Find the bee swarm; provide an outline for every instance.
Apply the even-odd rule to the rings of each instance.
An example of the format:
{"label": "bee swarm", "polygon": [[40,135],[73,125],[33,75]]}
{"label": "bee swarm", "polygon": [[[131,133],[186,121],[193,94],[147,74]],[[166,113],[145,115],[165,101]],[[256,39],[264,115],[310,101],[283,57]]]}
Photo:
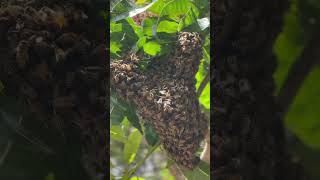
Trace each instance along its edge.
{"label": "bee swarm", "polygon": [[[48,7],[37,5],[36,1],[19,1],[19,3],[1,3],[0,16],[0,79],[5,86],[5,94],[9,96],[22,97],[26,100],[28,110],[35,117],[60,130],[65,131],[71,128],[77,128],[81,132],[80,137],[84,145],[85,158],[85,165],[92,176],[100,176],[107,177],[106,168],[108,164],[107,153],[106,110],[106,90],[108,75],[108,69],[106,65],[106,51],[103,25],[93,28],[86,11],[69,3],[63,3]],[[100,30],[102,32],[94,33],[92,29]],[[95,35],[100,33],[101,37]]]}
{"label": "bee swarm", "polygon": [[125,99],[132,102],[137,106],[137,110],[144,122],[152,125],[159,136],[164,148],[175,162],[185,168],[192,169],[199,163],[199,157],[195,156],[195,153],[199,147],[200,143],[203,139],[207,129],[207,123],[200,109],[195,87],[195,77],[201,57],[201,47],[202,43],[201,39],[197,33],[181,32],[178,36],[176,47],[170,58],[164,61],[152,61],[153,68],[143,73],[138,67],[139,59],[136,55],[132,55],[122,60],[117,60],[111,61],[111,87],[115,89],[118,94]]}
{"label": "bee swarm", "polygon": [[243,179],[246,180],[272,180],[270,179],[293,180],[303,179],[301,169],[293,170],[292,165],[297,167],[298,163],[294,163],[290,162],[285,146],[285,140],[283,132],[282,122],[279,116],[279,110],[274,97],[275,85],[273,77],[277,64],[276,58],[273,52],[273,46],[283,24],[283,16],[288,6],[287,0],[264,0],[260,1],[248,0],[243,1],[231,0],[227,1],[221,0],[217,0],[213,2],[213,11],[215,15],[213,19],[213,36],[214,40],[213,49],[213,97],[213,133],[212,138],[213,175],[216,180]]}

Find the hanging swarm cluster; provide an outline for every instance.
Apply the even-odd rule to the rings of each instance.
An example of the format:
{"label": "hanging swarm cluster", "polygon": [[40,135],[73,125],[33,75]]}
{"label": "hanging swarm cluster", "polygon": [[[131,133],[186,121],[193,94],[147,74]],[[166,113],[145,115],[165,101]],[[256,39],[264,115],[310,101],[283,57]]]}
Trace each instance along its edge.
{"label": "hanging swarm cluster", "polygon": [[[106,65],[106,57],[105,36],[103,23],[98,27],[90,24],[91,19],[84,10],[67,3],[50,7],[29,6],[28,4],[13,5],[9,3],[0,8],[0,79],[5,86],[5,94],[9,96],[21,97],[25,99],[29,111],[33,116],[49,125],[58,129],[63,133],[67,133],[70,128],[75,128],[79,130],[81,139],[84,145],[85,163],[91,175],[107,177],[107,138],[105,114],[106,110],[106,89],[108,78],[108,69]],[[92,32],[93,28],[101,32]],[[94,36],[100,33],[100,37]]]}
{"label": "hanging swarm cluster", "polygon": [[213,137],[211,138],[213,143],[213,175],[216,180],[237,179],[254,180],[285,179],[302,179],[299,175],[289,172],[290,164],[285,152],[283,131],[274,97],[275,87],[273,77],[276,66],[276,59],[273,54],[272,47],[276,37],[281,30],[282,24],[282,19],[287,3],[286,1],[267,0],[263,1],[258,1],[248,0],[240,2],[236,0],[225,1],[218,0],[213,3],[213,12],[215,13],[213,21],[213,35],[214,39],[213,48],[214,52],[213,71]]}
{"label": "hanging swarm cluster", "polygon": [[194,155],[204,137],[207,127],[207,123],[200,110],[199,103],[196,95],[195,82],[195,77],[201,57],[201,39],[197,33],[179,32],[177,43],[174,52],[168,60],[153,61],[150,68],[145,72],[141,71],[138,65],[140,59],[136,56],[132,55],[124,60],[116,60],[111,62],[111,87],[115,88],[118,94],[122,97],[132,102],[137,106],[137,110],[139,114],[145,122],[152,125],[162,141],[164,148],[173,159],[180,165],[187,168],[192,169],[198,164],[199,158]]}

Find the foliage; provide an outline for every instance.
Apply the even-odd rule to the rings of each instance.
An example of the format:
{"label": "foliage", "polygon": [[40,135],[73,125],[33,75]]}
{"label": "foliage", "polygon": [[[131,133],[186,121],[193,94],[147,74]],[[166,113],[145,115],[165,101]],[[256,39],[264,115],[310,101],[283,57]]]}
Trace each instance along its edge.
{"label": "foliage", "polygon": [[[318,170],[320,158],[319,154],[320,150],[320,122],[319,120],[320,112],[316,110],[320,103],[320,98],[319,94],[320,88],[319,82],[320,71],[319,66],[315,66],[303,84],[290,108],[285,120],[286,127],[300,139],[301,143],[297,143],[297,140],[290,144],[291,150],[300,155],[303,160],[304,167],[311,180],[312,179],[319,179],[320,175]],[[278,68],[274,76],[279,90],[285,79],[289,69],[294,62],[301,54],[308,41],[312,37],[315,32],[319,31],[320,13],[320,1],[314,0],[292,0],[290,9],[285,18],[285,25],[274,47],[275,52],[279,61]]]}
{"label": "foliage", "polygon": [[[284,81],[289,68],[300,55],[302,51],[315,29],[312,24],[306,25],[307,21],[306,20],[307,17],[312,18],[318,23],[320,19],[319,12],[320,3],[315,1],[309,0],[311,1],[303,1],[299,4],[295,0],[292,4],[290,9],[285,18],[285,25],[275,45],[275,51],[279,61],[279,65],[275,77],[279,89]],[[314,107],[319,105],[320,101],[318,94],[320,87],[316,82],[320,72],[318,67],[316,67],[304,83],[303,87],[300,90],[286,118],[286,125],[306,144],[314,148],[320,148],[320,122],[317,117],[319,117],[319,111],[314,111]],[[318,8],[318,11],[311,10],[307,11],[304,7],[314,5],[314,8]]]}
{"label": "foliage", "polygon": [[[110,45],[111,59],[116,58],[120,58],[131,52],[142,54],[143,58],[141,66],[147,68],[148,62],[156,58],[164,58],[169,56],[174,45],[177,32],[182,31],[193,31],[200,32],[205,42],[203,48],[203,58],[197,74],[195,78],[197,82],[196,87],[198,88],[209,72],[210,56],[209,14],[209,1],[175,0],[157,0],[153,1],[143,0],[139,0],[135,2],[118,0],[111,3],[110,10],[111,14],[110,31]],[[119,154],[111,149],[111,158],[118,158],[121,163],[117,166],[124,166],[124,169],[117,178],[128,179],[134,175],[138,169],[145,161],[148,156],[157,151],[159,144],[157,136],[152,127],[146,124],[141,124],[135,113],[134,107],[119,97],[112,91],[110,105],[110,125],[111,143],[125,149]],[[209,164],[198,167],[194,172],[184,171],[185,176],[189,179],[209,179]],[[209,111],[210,107],[210,84],[207,81],[199,99],[204,111]],[[164,179],[169,179],[170,175],[169,170],[165,168],[160,172],[166,172]],[[139,156],[142,149],[149,149],[147,154],[141,157]],[[141,24],[137,23],[137,17],[144,15]],[[146,141],[149,145],[142,145]],[[129,116],[128,112],[132,112]]]}

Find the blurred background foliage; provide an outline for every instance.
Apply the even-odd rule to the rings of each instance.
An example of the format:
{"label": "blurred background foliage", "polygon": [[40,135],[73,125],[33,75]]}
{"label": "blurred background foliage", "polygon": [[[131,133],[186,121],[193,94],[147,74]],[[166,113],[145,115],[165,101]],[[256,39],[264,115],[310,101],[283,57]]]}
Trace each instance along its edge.
{"label": "blurred background foliage", "polygon": [[[157,58],[170,58],[171,51],[174,47],[176,40],[176,36],[179,31],[183,31],[200,32],[204,43],[203,48],[203,56],[198,72],[195,77],[196,81],[196,88],[202,92],[199,97],[203,112],[210,118],[210,84],[207,77],[209,75],[210,59],[209,0],[158,0],[154,1],[144,0],[138,0],[134,1],[126,0],[112,0],[110,6],[111,18],[110,27],[110,45],[111,59],[120,59],[131,53],[138,53],[142,58],[140,63],[142,68],[148,68],[148,63]],[[169,168],[173,163],[160,148],[158,138],[152,127],[144,125],[139,119],[132,104],[123,100],[115,94],[111,86],[110,113],[110,144],[111,150],[110,154],[111,160],[110,165],[111,179],[159,179],[163,179],[167,180],[174,179]],[[184,176],[191,180],[194,179],[209,179],[209,165],[203,162],[195,171],[183,171]],[[199,151],[200,154],[203,147]]]}
{"label": "blurred background foliage", "polygon": [[[294,100],[285,119],[285,124],[288,129],[289,148],[301,158],[306,171],[310,178],[314,180],[320,179],[320,174],[319,170],[320,164],[320,111],[318,110],[320,106],[320,70],[319,66],[315,66],[312,71],[305,80],[302,86]],[[309,40],[313,38],[315,33],[319,33],[320,27],[320,0],[291,0],[291,6],[285,17],[285,24],[283,28],[283,31],[278,38],[276,43],[274,46],[274,50],[278,58],[278,69],[274,76],[277,84],[278,91],[285,80],[289,69],[294,62],[301,54]]]}

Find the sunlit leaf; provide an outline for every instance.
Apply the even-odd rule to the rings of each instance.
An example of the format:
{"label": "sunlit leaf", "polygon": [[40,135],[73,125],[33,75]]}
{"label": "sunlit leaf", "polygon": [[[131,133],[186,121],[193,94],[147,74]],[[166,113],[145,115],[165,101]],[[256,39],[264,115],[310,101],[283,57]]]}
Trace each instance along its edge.
{"label": "sunlit leaf", "polygon": [[156,54],[160,53],[161,49],[161,45],[154,41],[151,41],[149,42],[145,44],[144,44],[143,48],[145,53],[146,53],[153,56],[158,55]]}
{"label": "sunlit leaf", "polygon": [[128,140],[124,147],[124,157],[125,161],[129,164],[133,161],[135,157],[141,141],[142,137],[141,133],[136,129],[134,129],[130,134],[128,138]]}
{"label": "sunlit leaf", "polygon": [[124,143],[127,143],[127,139],[124,134],[124,133],[121,128],[120,126],[116,126],[114,125],[110,127],[110,138],[117,141]]}
{"label": "sunlit leaf", "polygon": [[164,20],[165,21],[161,21],[158,25],[157,28],[157,32],[173,33],[177,32],[178,28],[178,24],[176,22]]}
{"label": "sunlit leaf", "polygon": [[110,52],[118,55],[118,52],[122,51],[121,50],[121,44],[113,41],[110,41]]}
{"label": "sunlit leaf", "polygon": [[168,169],[165,169],[161,170],[160,174],[162,178],[162,179],[171,180],[175,180],[174,176],[172,175]]}
{"label": "sunlit leaf", "polygon": [[119,32],[121,32],[123,27],[122,28],[122,24],[120,23],[110,22],[110,33]]}

